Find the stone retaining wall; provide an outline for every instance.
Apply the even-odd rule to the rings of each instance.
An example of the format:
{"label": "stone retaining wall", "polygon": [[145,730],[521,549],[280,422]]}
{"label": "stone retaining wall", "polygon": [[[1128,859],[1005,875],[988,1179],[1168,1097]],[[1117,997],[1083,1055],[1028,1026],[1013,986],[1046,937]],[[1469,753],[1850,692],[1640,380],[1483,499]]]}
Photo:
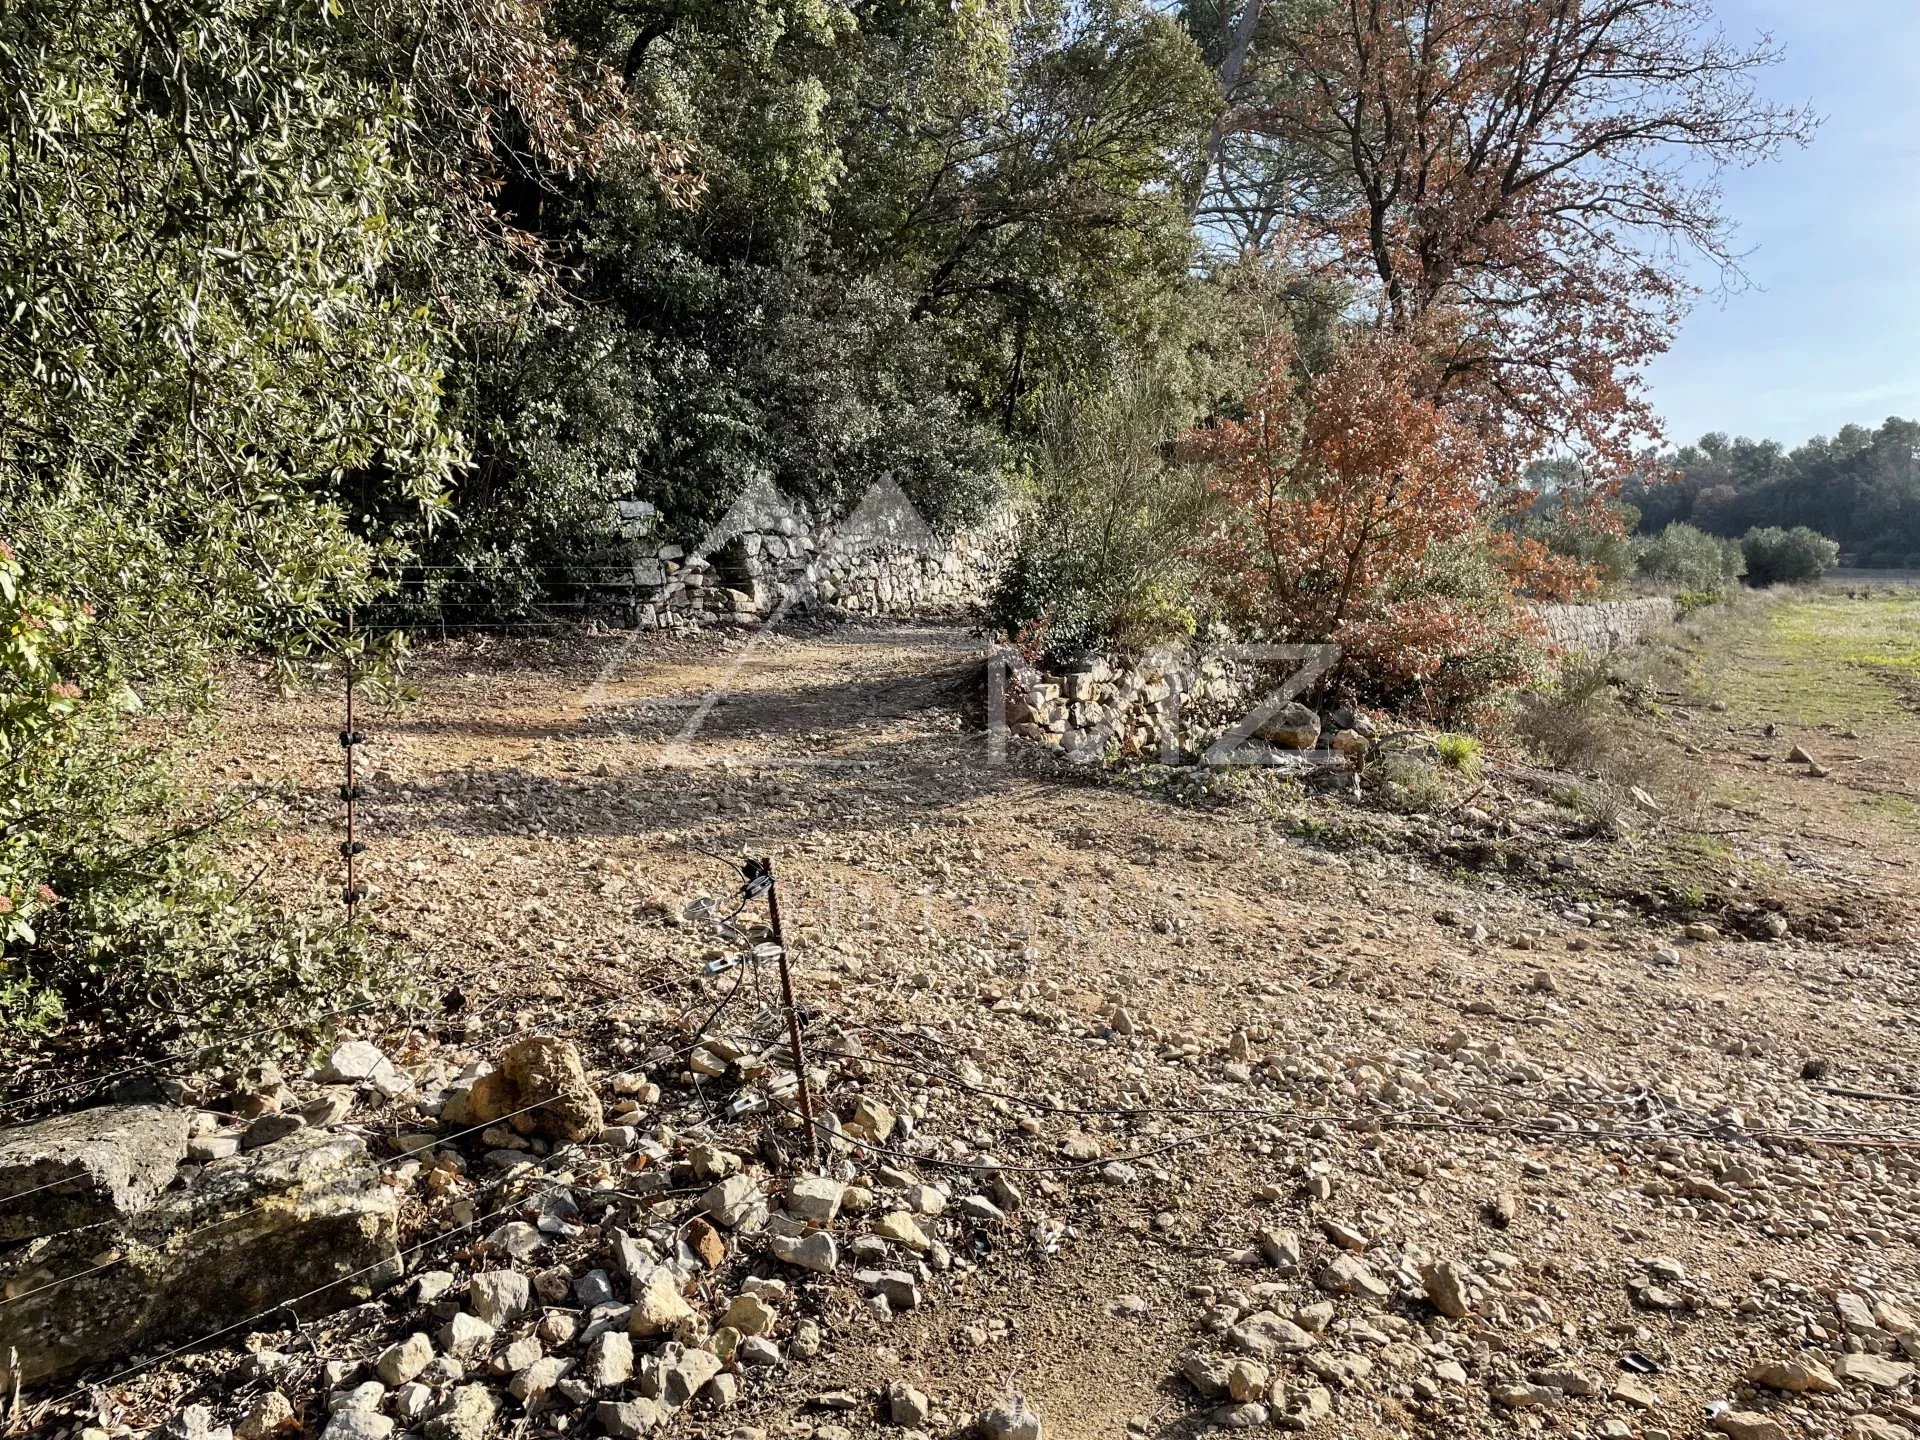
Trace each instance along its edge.
{"label": "stone retaining wall", "polygon": [[[627,619],[642,628],[675,628],[711,623],[752,624],[772,614],[827,610],[860,615],[937,617],[965,614],[985,603],[1012,550],[1018,516],[1006,508],[975,528],[944,537],[931,533],[892,481],[882,480],[845,521],[823,525],[765,483],[750,488],[714,528],[691,548],[659,538],[657,508],[642,500],[619,501],[612,522],[632,560]],[[1597,603],[1535,605],[1550,644],[1565,650],[1600,655],[1638,642],[1679,615],[1676,602],[1663,596]],[[1162,702],[1139,698],[1165,684],[1200,699],[1224,674],[1209,671],[1213,661],[1159,651],[1158,658],[1106,659],[1113,677],[1093,683],[1129,685],[1128,724],[1153,730],[1165,716],[1141,708]]]}
{"label": "stone retaining wall", "polygon": [[1592,655],[1604,654],[1639,643],[1655,631],[1679,618],[1679,604],[1669,597],[1646,597],[1637,599],[1593,603],[1545,604],[1533,607],[1551,643],[1560,649]]}
{"label": "stone retaining wall", "polygon": [[[984,604],[1012,550],[1018,516],[1005,508],[980,526],[944,537],[931,533],[892,481],[882,481],[844,521],[822,525],[767,484],[752,487],[692,549],[658,537],[659,512],[646,500],[619,501],[612,522],[631,559],[631,587],[624,618],[641,628],[695,627],[705,623],[754,624],[773,614],[827,611],[870,616],[931,617],[963,615]],[[1171,716],[1184,703],[1197,700],[1220,710],[1242,698],[1220,692],[1242,684],[1231,661],[1187,648],[1138,657],[1103,656],[1071,683],[1082,695],[1055,695],[1094,719],[1046,732],[1060,737],[1103,730],[1102,741],[1137,734],[1142,749],[1185,748],[1192,737]],[[1534,605],[1548,642],[1561,650],[1600,655],[1635,644],[1679,616],[1677,602],[1660,596],[1606,602]],[[1050,727],[1062,718],[1050,704],[1034,707]],[[1062,686],[1063,677],[1039,677],[1033,684]],[[1069,739],[1054,742],[1071,754],[1077,746]]]}
{"label": "stone retaining wall", "polygon": [[[1005,717],[1013,734],[1051,746],[1078,763],[1099,763],[1110,755],[1192,762],[1276,688],[1292,664],[1254,663],[1235,653],[1237,648],[1222,641],[1160,648],[1142,655],[1104,654],[1051,674],[1010,656],[1005,673]],[[1663,596],[1601,603],[1534,606],[1552,645],[1564,650],[1600,655],[1634,644],[1678,617],[1677,603]],[[1323,718],[1295,705],[1234,751],[1233,763],[1320,769],[1362,750],[1365,720],[1337,711]]]}
{"label": "stone retaining wall", "polygon": [[963,614],[986,601],[1010,548],[1016,519],[1003,510],[978,527],[941,538],[927,530],[898,490],[878,485],[853,515],[836,524],[820,525],[767,486],[750,492],[692,549],[656,538],[657,512],[647,501],[619,501],[617,522],[622,540],[634,554],[630,617],[640,628],[675,628],[710,623],[750,624],[772,614],[827,610],[870,616],[935,616]]}
{"label": "stone retaining wall", "polygon": [[[1141,655],[1100,655],[1056,675],[1007,655],[1004,662],[1004,714],[1011,733],[1052,747],[1077,764],[1099,764],[1111,754],[1177,763],[1206,759],[1208,750],[1267,697],[1302,661],[1254,662],[1236,653],[1237,646],[1199,644],[1161,647]],[[1320,716],[1300,705],[1289,705],[1265,722],[1242,744],[1232,746],[1231,764],[1303,769],[1341,768],[1362,746],[1352,727],[1366,722],[1344,711],[1329,715],[1324,730]]]}

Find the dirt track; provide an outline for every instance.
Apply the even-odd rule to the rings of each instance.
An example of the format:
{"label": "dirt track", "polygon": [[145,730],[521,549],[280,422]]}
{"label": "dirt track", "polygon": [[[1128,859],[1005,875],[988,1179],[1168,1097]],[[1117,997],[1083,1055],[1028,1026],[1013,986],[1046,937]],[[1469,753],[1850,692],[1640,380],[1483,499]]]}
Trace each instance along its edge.
{"label": "dirt track", "polygon": [[[727,876],[704,850],[772,853],[797,924],[802,998],[830,1015],[966,1059],[1001,1102],[928,1074],[879,1077],[898,1104],[917,1096],[953,1152],[1044,1165],[1071,1131],[1091,1130],[1107,1156],[1146,1155],[1120,1184],[1037,1176],[1018,1225],[950,1277],[939,1305],[885,1326],[854,1309],[831,1355],[752,1398],[749,1417],[779,1426],[810,1390],[917,1377],[953,1428],[1010,1381],[1026,1391],[1058,1437],[1190,1433],[1209,1415],[1177,1371],[1239,1313],[1306,1306],[1333,1221],[1383,1275],[1438,1257],[1464,1266],[1482,1286],[1467,1321],[1345,1302],[1310,1358],[1361,1356],[1356,1367],[1274,1366],[1335,1396],[1328,1434],[1590,1433],[1605,1419],[1641,1436],[1698,1434],[1716,1400],[1780,1413],[1790,1433],[1837,1434],[1853,1410],[1913,1420],[1911,1380],[1888,1392],[1849,1382],[1840,1397],[1737,1397],[1754,1359],[1897,1342],[1841,1338],[1831,1296],[1848,1287],[1910,1305],[1920,1297],[1919,1095],[1920,1064],[1911,839],[1885,803],[1885,835],[1816,809],[1792,829],[1807,781],[1750,757],[1748,696],[1736,682],[1729,711],[1682,710],[1672,742],[1748,815],[1697,857],[1726,884],[1872,892],[1879,917],[1841,944],[1682,939],[1675,924],[1517,880],[1442,873],[1407,855],[1300,844],[1274,805],[1187,806],[1136,785],[1091,783],[1022,756],[993,764],[985,735],[961,720],[978,662],[965,634],[935,627],[802,631],[765,642],[580,640],[569,654],[456,642],[430,651],[415,676],[423,702],[373,721],[372,869],[382,924],[425,956],[427,990],[465,992],[471,1046],[502,1030],[695,966],[685,932],[648,918],[644,903],[724,890]],[[223,780],[291,798],[273,867],[283,886],[327,886],[333,720],[326,705],[254,695],[225,742]],[[1920,756],[1898,706],[1870,711],[1877,765],[1876,794],[1913,792]],[[1733,683],[1772,654],[1761,619],[1694,652],[1692,685]],[[1239,1256],[1269,1227],[1306,1237],[1305,1275],[1243,1268]],[[1594,1382],[1591,1399],[1551,1387],[1510,1409],[1499,1391],[1570,1367]],[[1650,1259],[1675,1262],[1674,1310],[1635,1301]],[[1103,1117],[1054,1113],[1150,1100],[1167,1113]],[[1843,721],[1825,715],[1792,730],[1829,749]],[[1607,1394],[1620,1379],[1650,1387],[1655,1410]],[[1504,1196],[1513,1221],[1494,1229],[1485,1207]],[[1648,1377],[1620,1368],[1628,1351],[1652,1361]]]}

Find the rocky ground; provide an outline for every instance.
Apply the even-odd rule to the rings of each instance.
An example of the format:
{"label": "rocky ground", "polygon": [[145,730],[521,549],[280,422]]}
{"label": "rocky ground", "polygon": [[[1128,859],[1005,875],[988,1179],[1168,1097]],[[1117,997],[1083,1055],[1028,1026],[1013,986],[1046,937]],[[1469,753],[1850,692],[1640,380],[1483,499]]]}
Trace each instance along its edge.
{"label": "rocky ground", "polygon": [[[198,1164],[270,1113],[363,1136],[400,1199],[409,1280],[360,1306],[292,1331],[282,1316],[198,1351],[27,1391],[18,1414],[39,1432],[261,1437],[299,1425],[337,1440],[598,1434],[932,1435],[1169,1437],[1267,1427],[1327,1436],[1920,1437],[1920,1039],[1919,730],[1900,657],[1911,611],[1854,611],[1837,596],[1706,621],[1642,658],[1632,702],[1656,755],[1645,799],[1601,824],[1561,778],[1499,759],[1431,810],[1384,809],[1268,776],[1085,775],[1016,740],[1002,762],[970,714],[980,659],[962,631],[927,627],[797,629],[778,637],[440,643],[421,656],[418,703],[370,718],[372,922],[421,959],[413,1009],[347,1027],[367,1049],[190,1091]],[[267,799],[282,817],[256,858],[289,895],[335,890],[337,722],[327,698],[241,687],[207,772],[220,785]],[[724,858],[772,857],[822,1128],[820,1164],[808,1165],[763,898],[746,898]],[[1804,654],[1801,627],[1845,624],[1888,636]]]}

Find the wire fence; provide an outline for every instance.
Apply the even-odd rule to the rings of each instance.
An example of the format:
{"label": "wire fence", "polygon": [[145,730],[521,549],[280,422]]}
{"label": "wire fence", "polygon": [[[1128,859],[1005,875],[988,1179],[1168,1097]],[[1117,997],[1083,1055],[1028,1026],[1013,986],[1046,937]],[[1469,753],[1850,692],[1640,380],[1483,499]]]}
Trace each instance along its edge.
{"label": "wire fence", "polygon": [[[743,945],[741,952],[699,967],[718,995],[702,988],[667,1026],[680,1031],[704,1007],[683,1043],[648,1054],[645,1067],[656,1072],[713,1044],[722,1018],[744,999],[753,1006],[744,1031],[726,1031],[785,1063],[790,1077],[764,1079],[759,1104],[735,1119],[760,1114],[802,1133],[813,1151],[871,1156],[897,1165],[979,1175],[1077,1176],[1143,1162],[1247,1133],[1252,1126],[1298,1128],[1327,1125],[1351,1131],[1426,1130],[1505,1136],[1529,1142],[1588,1146],[1622,1140],[1702,1139],[1722,1143],[1920,1149],[1920,1134],[1835,1128],[1729,1130],[1725,1127],[1625,1124],[1568,1129],[1534,1120],[1473,1121],[1366,1106],[1335,1110],[1209,1102],[1196,1098],[1158,1104],[1066,1105],[1027,1090],[999,1087],[968,1077],[931,1052],[941,1047],[936,1038],[906,1029],[889,1029],[797,1001],[784,945],[734,925],[746,904],[765,898],[774,917],[778,894],[769,862],[755,861],[741,867],[743,882],[733,911],[710,916],[720,934]],[[1175,1135],[1141,1137],[1149,1143],[1098,1158],[1037,1161],[950,1157],[853,1135],[827,1112],[813,1114],[808,1066],[816,1062],[852,1075],[872,1066],[1028,1114],[1117,1122],[1178,1118],[1192,1123]],[[557,1194],[627,1200],[652,1206],[689,1191],[637,1193],[609,1184],[510,1172],[468,1197],[468,1205],[488,1204],[516,1185],[512,1199],[418,1238],[397,1253],[404,1259],[445,1245],[485,1224]],[[177,1356],[247,1330],[391,1265],[395,1256],[185,1340],[37,1404],[35,1418],[120,1384]],[[578,1015],[566,1029],[582,1039],[595,1020],[692,982],[694,975],[674,972]],[[546,1097],[386,1157],[385,1164],[401,1164],[555,1103]],[[0,1300],[0,1308],[18,1305],[127,1262],[117,1255]],[[237,1224],[273,1202],[269,1201],[211,1222],[170,1243],[182,1243]],[[725,1097],[709,1097],[695,1067],[692,1104],[721,1119]],[[545,1160],[547,1167],[595,1156],[593,1143],[554,1151]],[[497,1061],[514,1041],[544,1028],[536,1022],[492,1039]],[[826,1042],[826,1032],[867,1034],[873,1043],[852,1048]],[[674,1102],[662,1096],[641,1123],[656,1124]],[[780,995],[767,996],[766,970],[781,971]]]}
{"label": "wire fence", "polygon": [[[393,1265],[395,1261],[445,1245],[489,1221],[522,1210],[537,1201],[538,1194],[521,1193],[503,1205],[441,1229],[376,1262],[177,1343],[142,1360],[37,1403],[26,1428],[32,1429],[45,1414],[124,1381],[182,1354],[252,1328]],[[397,1165],[556,1104],[551,1096],[489,1117],[485,1121],[434,1136],[431,1142],[385,1156],[384,1165]],[[649,1056],[656,1067],[691,1055],[711,1042],[715,1023],[742,991],[746,967],[741,972],[684,1043]],[[550,1193],[619,1198],[651,1205],[684,1192],[662,1191],[640,1194],[615,1187],[544,1176],[530,1182]],[[0,1298],[0,1310],[21,1304],[130,1262],[123,1253],[107,1259]],[[686,983],[686,976],[675,974],[580,1015],[570,1030],[579,1038],[592,1020]],[[167,1239],[168,1246],[176,1249],[284,1204],[280,1196],[271,1198]],[[528,1185],[528,1177],[510,1172],[481,1190],[488,1199],[510,1187]],[[503,1052],[512,1042],[546,1027],[534,1025],[495,1040]],[[663,1099],[641,1123],[654,1124],[668,1107]],[[0,1205],[50,1187],[44,1186],[0,1199]],[[562,1149],[545,1158],[548,1166],[563,1160],[568,1152]],[[590,1155],[592,1146],[576,1147],[575,1154]],[[775,1032],[763,1026],[762,1040],[771,1040]],[[690,1006],[679,1017],[682,1022],[693,1012]],[[43,1238],[55,1241],[68,1231]]]}
{"label": "wire fence", "polygon": [[[1278,1104],[1224,1103],[1198,1095],[1154,1104],[1068,1105],[1032,1090],[995,1086],[961,1073],[934,1035],[835,1013],[798,996],[782,929],[777,882],[769,859],[734,861],[702,851],[738,872],[732,911],[709,916],[719,934],[742,947],[717,962],[636,977],[603,1004],[577,1013],[559,1031],[536,1019],[486,1041],[496,1065],[514,1042],[539,1032],[584,1040],[595,1021],[678,989],[693,997],[662,1029],[691,1037],[646,1056],[645,1067],[656,1070],[708,1047],[730,1010],[751,1007],[741,1035],[778,1067],[783,1044],[786,1075],[764,1078],[754,1107],[730,1111],[728,1094],[708,1095],[706,1077],[692,1069],[692,1103],[713,1121],[773,1120],[799,1136],[816,1169],[822,1153],[869,1156],[904,1166],[978,1175],[1081,1176],[1243,1136],[1256,1126],[1298,1129],[1326,1126],[1349,1132],[1420,1131],[1505,1137],[1532,1144],[1589,1146],[1620,1142],[1698,1140],[1725,1145],[1920,1150],[1920,1131],[1912,1127],[1739,1127],[1680,1119],[1660,1124],[1594,1120],[1570,1127],[1539,1116],[1494,1121],[1365,1105],[1337,1109]],[[1143,1135],[1132,1148],[1090,1159],[1018,1160],[938,1154],[929,1146],[902,1147],[850,1133],[815,1096],[814,1062],[827,1068],[874,1067],[1027,1114],[1100,1122],[1181,1121],[1175,1135]],[[392,1256],[186,1340],[38,1403],[36,1417],[125,1382],[184,1353],[256,1327],[406,1258],[446,1246],[484,1224],[561,1193],[655,1204],[684,1191],[640,1192],[513,1170],[464,1197],[471,1208],[515,1191],[505,1202],[414,1239]],[[342,696],[342,902],[350,928],[361,920],[360,858],[366,849],[356,753],[367,741],[355,700],[361,674],[356,641],[405,613],[405,605],[374,604],[347,618],[348,654]],[[264,1025],[165,1053],[100,1075],[46,1086],[0,1102],[0,1120],[98,1093],[126,1080],[194,1062],[245,1043],[366,1017],[387,1007],[372,1000],[315,1015]],[[546,1097],[383,1157],[386,1166],[399,1166],[552,1105]],[[0,1297],[0,1314],[131,1262],[117,1254]],[[272,1197],[168,1239],[176,1247],[239,1225],[280,1202]],[[547,628],[548,619],[515,619],[525,607],[474,607],[475,628]],[[36,1195],[87,1182],[71,1174],[0,1197],[0,1213]],[[579,583],[584,588],[633,593],[633,577],[620,566]],[[596,1141],[549,1153],[548,1170],[573,1155],[612,1162],[618,1155]],[[766,938],[734,922],[758,901],[767,904]],[[871,1043],[856,1049],[828,1042],[827,1033],[868,1035]],[[656,1124],[673,1102],[662,1097],[639,1123]],[[85,1227],[36,1238],[47,1245]],[[362,1117],[361,1129],[382,1121]]]}
{"label": "wire fence", "polygon": [[[550,1107],[556,1102],[548,1096],[525,1105],[491,1116],[481,1122],[436,1136],[428,1143],[384,1157],[383,1164],[397,1165],[495,1127],[508,1124],[516,1118]],[[64,1275],[33,1288],[0,1297],[0,1310],[86,1277],[129,1263],[126,1255],[116,1255],[101,1263]],[[168,1244],[178,1246],[199,1237],[234,1226],[247,1219],[283,1205],[284,1201],[276,1195],[258,1204],[227,1215],[195,1229],[169,1236]],[[72,1182],[71,1176],[35,1190],[23,1191],[0,1199],[0,1205]],[[706,1043],[704,1029],[698,1037],[669,1055],[688,1054]],[[89,1227],[83,1226],[39,1238],[53,1240]],[[631,1003],[624,997],[618,1004]]]}

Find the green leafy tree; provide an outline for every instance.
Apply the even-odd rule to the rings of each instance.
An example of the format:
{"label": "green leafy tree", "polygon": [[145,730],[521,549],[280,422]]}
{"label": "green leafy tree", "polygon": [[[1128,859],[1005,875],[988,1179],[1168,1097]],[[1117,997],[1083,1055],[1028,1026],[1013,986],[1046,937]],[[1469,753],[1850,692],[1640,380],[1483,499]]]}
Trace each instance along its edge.
{"label": "green leafy tree", "polygon": [[1720,595],[1745,572],[1746,560],[1741,545],[1718,538],[1683,522],[1673,522],[1655,537],[1638,541],[1634,547],[1634,566],[1639,576],[1656,587],[1699,596]]}
{"label": "green leafy tree", "polygon": [[[0,532],[13,544],[0,575],[5,700],[0,703],[0,1026],[22,1031],[84,1021],[127,1048],[254,1018],[304,1014],[365,978],[358,937],[303,926],[235,881],[219,864],[219,844],[237,818],[182,794],[177,753],[157,738],[189,725],[221,661],[243,648],[295,663],[331,646],[342,605],[368,599],[462,474],[465,448],[449,424],[442,383],[455,314],[445,290],[454,269],[525,291],[552,286],[552,261],[523,229],[507,179],[583,169],[616,152],[638,151],[663,187],[673,181],[671,147],[647,146],[630,110],[523,0],[141,0],[23,1],[0,13]],[[136,703],[156,718],[129,722]]]}
{"label": "green leafy tree", "polygon": [[1835,542],[1804,526],[1790,528],[1772,527],[1750,529],[1741,539],[1748,582],[1757,586],[1811,582],[1817,580],[1836,564],[1839,552]]}
{"label": "green leafy tree", "polygon": [[1056,392],[1042,413],[1018,545],[989,605],[989,622],[1008,636],[1022,637],[1060,658],[1109,645],[1141,647],[1191,634],[1197,620],[1198,565],[1190,546],[1218,510],[1201,469],[1176,454],[1174,442],[1193,421],[1192,407],[1165,374],[1136,370],[1094,393]]}
{"label": "green leafy tree", "polygon": [[1852,425],[1789,450],[1778,443],[1709,434],[1696,443],[1648,460],[1627,491],[1642,513],[1642,533],[1654,533],[1676,520],[1685,520],[1713,534],[1733,539],[1754,528],[1805,526],[1833,538],[1854,564],[1903,566],[1920,556],[1920,423],[1892,417],[1875,429]]}
{"label": "green leafy tree", "polygon": [[454,520],[422,544],[432,563],[456,567],[444,601],[457,613],[505,614],[615,562],[595,521],[612,498],[635,494],[659,503],[672,529],[691,539],[760,476],[826,515],[844,511],[885,474],[938,526],[980,516],[1032,438],[1043,396],[1062,386],[1098,389],[1118,367],[1154,350],[1205,343],[1190,317],[1204,305],[1177,183],[1210,114],[1207,68],[1182,29],[1137,0],[1092,5],[798,7],[689,3],[562,14],[581,48],[624,72],[640,105],[685,139],[703,182],[697,205],[684,205],[647,164],[612,165],[574,181],[552,176],[538,213],[542,242],[573,265],[564,296],[540,296],[469,326],[448,387],[476,464],[453,497]]}
{"label": "green leafy tree", "polygon": [[0,293],[10,314],[0,344],[0,520],[43,581],[98,611],[95,639],[145,681],[185,675],[223,643],[295,645],[364,584],[375,555],[338,498],[343,476],[376,470],[416,507],[438,504],[460,453],[441,419],[434,332],[418,307],[374,282],[401,239],[392,211],[406,200],[393,155],[403,119],[383,87],[340,63],[321,8],[300,3],[131,6],[95,1],[10,7],[0,26]]}
{"label": "green leafy tree", "polygon": [[182,803],[175,780],[177,757],[166,744],[129,733],[128,720],[141,702],[117,675],[99,669],[89,635],[95,620],[85,609],[30,586],[17,558],[0,548],[0,1035],[15,1043],[63,1026],[86,1025],[124,1049],[176,1039],[222,1043],[236,1030],[305,1019],[366,997],[385,977],[378,962],[342,929],[291,922],[268,901],[222,869],[217,852],[240,816],[211,806]]}

